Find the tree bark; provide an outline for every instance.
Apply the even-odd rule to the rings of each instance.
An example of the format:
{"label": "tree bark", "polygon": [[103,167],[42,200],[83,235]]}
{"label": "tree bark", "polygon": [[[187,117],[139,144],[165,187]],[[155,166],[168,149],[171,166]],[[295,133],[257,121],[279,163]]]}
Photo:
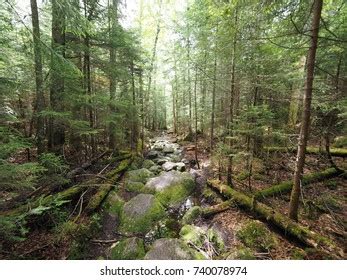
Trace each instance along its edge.
{"label": "tree bark", "polygon": [[[65,55],[65,15],[62,7],[57,0],[52,0],[52,40],[51,69],[50,101],[51,109],[55,112],[63,112],[64,105],[64,78],[61,72],[61,65]],[[65,142],[65,127],[60,117],[50,117],[49,124],[49,131],[48,146],[49,150],[58,154],[63,154],[63,146]]]}
{"label": "tree bark", "polygon": [[[116,34],[117,21],[118,15],[117,17],[118,0],[112,0],[112,5],[109,6],[110,11],[109,26],[109,33],[110,49],[109,54],[110,68],[109,83],[110,101],[109,108],[111,115],[115,113],[116,109],[114,104],[115,100],[116,93],[117,79],[115,71],[116,65],[116,49],[114,45],[114,42]],[[115,132],[116,128],[114,118],[111,117],[111,120],[109,126],[109,141],[108,145],[110,150],[115,150],[116,146]]]}
{"label": "tree bark", "polygon": [[44,119],[41,113],[45,108],[44,94],[43,83],[42,56],[41,48],[40,29],[37,2],[36,0],[31,0],[32,23],[33,31],[34,52],[35,70],[36,94],[36,115],[37,137],[37,143],[36,141],[38,155],[45,151],[44,137],[45,139],[44,128]]}
{"label": "tree bark", "polygon": [[214,146],[214,136],[215,116],[215,112],[216,92],[216,85],[217,65],[217,37],[218,27],[217,25],[216,32],[215,41],[214,60],[213,80],[212,97],[211,119],[210,136],[210,150],[212,153]]}
{"label": "tree bark", "polygon": [[289,208],[289,217],[294,220],[298,221],[298,215],[299,201],[301,189],[301,177],[303,172],[303,168],[305,163],[305,152],[307,144],[307,140],[309,135],[310,118],[311,108],[312,91],[314,76],[314,68],[318,38],[319,26],[320,20],[323,1],[321,0],[315,0],[314,4],[312,24],[311,46],[308,52],[307,65],[307,75],[305,85],[304,103],[303,104],[304,109],[302,117],[302,121],[299,139],[297,156],[295,169],[293,181],[294,181]]}

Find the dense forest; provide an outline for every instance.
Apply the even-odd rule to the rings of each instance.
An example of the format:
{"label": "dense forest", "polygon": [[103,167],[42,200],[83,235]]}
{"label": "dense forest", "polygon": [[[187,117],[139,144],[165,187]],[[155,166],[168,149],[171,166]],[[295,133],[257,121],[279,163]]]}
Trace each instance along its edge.
{"label": "dense forest", "polygon": [[347,138],[346,134],[347,90],[347,3],[343,0],[111,0],[3,0],[0,6],[0,259],[340,259],[344,259],[347,225],[346,216]]}

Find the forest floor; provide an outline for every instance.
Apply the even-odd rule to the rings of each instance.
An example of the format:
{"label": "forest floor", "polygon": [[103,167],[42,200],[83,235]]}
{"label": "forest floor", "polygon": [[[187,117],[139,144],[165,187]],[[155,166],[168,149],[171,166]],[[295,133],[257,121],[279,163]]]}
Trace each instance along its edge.
{"label": "forest floor", "polygon": [[[326,258],[314,250],[305,250],[304,245],[294,239],[290,238],[271,225],[258,221],[256,216],[252,213],[246,212],[236,206],[232,206],[227,210],[217,214],[210,218],[200,218],[195,220],[193,224],[200,228],[207,229],[213,227],[217,227],[219,231],[223,233],[227,254],[214,258],[239,258],[238,251],[246,249],[250,249],[251,256],[240,256],[245,258],[268,259],[291,259],[295,258],[312,259]],[[345,227],[346,207],[345,194],[346,184],[345,179],[337,177],[333,179],[312,184],[305,188],[302,198],[304,202],[301,208],[300,218],[301,224],[321,234],[330,238],[345,252],[346,231]],[[212,200],[203,194],[206,187],[206,179],[215,177],[221,171],[221,180],[226,179],[224,172],[212,167],[214,159],[209,156],[208,147],[204,147],[204,140],[200,139],[198,146],[200,169],[199,171],[195,159],[195,147],[193,143],[185,141],[178,141],[182,145],[177,147],[181,152],[182,160],[186,165],[185,170],[192,174],[198,172],[199,176],[196,182],[197,186],[196,190],[181,206],[180,211],[174,211],[173,217],[179,220],[189,208],[194,206],[209,207],[223,201],[216,195]],[[289,155],[277,154],[275,158],[269,156],[267,165],[258,159],[254,160],[254,174],[250,180],[246,177],[240,178],[235,175],[234,184],[236,189],[248,194],[292,178],[294,165],[287,164],[295,161],[295,155]],[[245,246],[238,236],[238,232],[248,224],[255,220],[263,225],[271,234],[276,245],[264,250],[260,250]],[[102,230],[94,239],[101,240],[120,240],[124,237],[117,235],[115,228],[119,224],[112,218],[108,217],[103,222]],[[92,252],[87,258],[109,258],[113,244],[103,243],[93,243],[88,251]],[[287,216],[289,201],[289,193],[275,198],[267,198],[264,202]],[[311,173],[327,169],[329,165],[321,158],[310,155],[307,159],[305,173]],[[159,142],[165,142],[168,146],[177,142],[177,136],[170,134],[161,134],[152,139],[152,145],[149,152],[154,151],[153,146]],[[126,191],[124,180],[120,184],[119,194],[125,201],[129,201],[139,193]],[[242,161],[235,165],[235,173],[240,174],[245,167]],[[145,237],[146,245],[150,246],[156,240],[152,237]],[[179,233],[182,226],[176,225],[174,237],[179,237]],[[344,164],[343,160],[337,159],[338,164]],[[251,183],[251,189],[247,184]],[[182,206],[189,204],[186,208]]]}
{"label": "forest floor", "polygon": [[[171,133],[161,132],[151,137],[145,159],[134,161],[128,170],[104,201],[104,205],[122,202],[124,207],[143,193],[152,199],[154,195],[143,188],[153,179],[167,175],[179,177],[187,171],[194,179],[194,191],[187,195],[178,203],[165,206],[165,218],[154,225],[145,233],[128,233],[121,230],[122,217],[104,206],[98,209],[98,227],[91,233],[84,233],[76,239],[73,225],[65,222],[64,227],[59,226],[62,212],[37,217],[29,225],[31,230],[25,240],[14,245],[10,252],[0,251],[0,258],[9,258],[13,257],[27,259],[59,259],[72,258],[95,259],[116,259],[114,251],[120,243],[129,240],[143,241],[143,251],[148,253],[156,242],[165,238],[172,240],[182,240],[182,221],[188,212],[195,207],[205,209],[223,202],[223,198],[219,194],[207,188],[207,180],[219,177],[220,181],[226,181],[226,162],[220,162],[216,156],[211,157],[205,139],[199,138],[197,151],[200,170],[195,159],[195,145]],[[205,250],[216,245],[209,238],[198,244],[190,244],[207,258],[220,259],[319,259],[330,258],[326,254],[306,247],[295,239],[289,237],[272,225],[259,220],[256,215],[233,204],[228,209],[207,218],[201,215],[190,221],[188,225],[205,233],[212,229],[219,233],[225,247],[219,252],[216,247],[210,253]],[[300,224],[332,240],[342,252],[346,253],[346,180],[342,175],[327,180],[323,180],[304,186],[301,198],[300,215]],[[253,158],[251,178],[247,172],[248,164],[244,159],[235,159],[233,167],[233,188],[251,196],[256,192],[292,178],[295,159],[294,153],[277,153],[268,155],[263,159]],[[331,166],[324,156],[308,155],[306,160],[305,175],[325,170]],[[286,216],[289,204],[289,193],[265,198],[263,202]],[[105,165],[103,160],[92,165],[88,172],[97,174],[115,169],[113,165]],[[346,170],[345,159],[336,157],[333,161],[342,169]],[[131,174],[138,174],[140,184],[130,185],[135,180]],[[70,232],[70,238],[65,238],[60,229]],[[76,222],[82,226],[85,222],[83,217]],[[86,180],[80,177],[78,183],[82,183]],[[73,202],[70,212],[77,202]],[[169,181],[177,179],[169,177]],[[142,209],[134,209],[140,213]],[[144,258],[143,254],[137,258]],[[73,256],[72,251],[76,251]]]}

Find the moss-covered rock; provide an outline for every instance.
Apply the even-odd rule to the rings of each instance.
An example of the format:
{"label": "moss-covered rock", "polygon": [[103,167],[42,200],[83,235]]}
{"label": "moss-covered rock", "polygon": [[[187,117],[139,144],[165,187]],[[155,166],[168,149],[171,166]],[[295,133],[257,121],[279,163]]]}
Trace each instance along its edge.
{"label": "moss-covered rock", "polygon": [[140,182],[126,181],[125,180],[124,186],[126,190],[130,192],[134,192],[141,193],[144,188],[144,184]]}
{"label": "moss-covered rock", "polygon": [[195,187],[195,183],[192,175],[186,172],[170,171],[171,172],[166,172],[157,177],[152,178],[146,183],[145,188],[151,189],[157,191],[156,196],[161,203],[165,206],[172,206],[182,202],[192,193]]}
{"label": "moss-covered rock", "polygon": [[166,216],[165,210],[161,203],[156,199],[156,197],[150,194],[140,194],[133,198],[124,205],[121,217],[120,231],[123,232],[140,233],[144,234],[148,232],[158,221]]}
{"label": "moss-covered rock", "polygon": [[138,169],[142,167],[144,161],[143,157],[137,156],[135,157],[134,158],[130,166],[130,170],[134,170]]}
{"label": "moss-covered rock", "polygon": [[116,260],[136,260],[141,259],[145,256],[145,252],[144,243],[142,239],[136,237],[132,237],[132,238],[123,239],[123,240],[117,242],[115,246],[111,249],[111,259]]}
{"label": "moss-covered rock", "polygon": [[181,239],[187,243],[191,243],[198,247],[202,247],[204,243],[207,233],[206,231],[199,227],[192,225],[186,225],[182,227],[180,232],[179,234]]}
{"label": "moss-covered rock", "polygon": [[181,222],[183,225],[190,224],[193,222],[198,218],[199,218],[202,212],[202,208],[199,206],[194,206],[188,210],[184,215],[182,218]]}
{"label": "moss-covered rock", "polygon": [[[195,226],[191,225],[187,225],[183,226],[179,234],[181,239],[186,243],[189,244],[194,244],[195,246],[203,249],[206,245],[207,243],[211,244],[218,253],[222,253],[223,252],[225,248],[225,244],[222,236],[221,233],[214,228],[212,227],[208,229],[207,230],[200,227]],[[209,248],[205,248],[206,250]]]}
{"label": "moss-covered rock", "polygon": [[206,258],[202,254],[192,249],[185,244],[182,240],[173,238],[163,238],[155,241],[151,249],[147,253],[143,259],[150,260],[200,260]]}
{"label": "moss-covered rock", "polygon": [[159,165],[155,165],[151,167],[150,166],[149,171],[150,171],[154,174],[156,174],[156,175],[160,173],[162,170],[162,169]]}
{"label": "moss-covered rock", "polygon": [[255,260],[256,258],[253,251],[249,248],[242,246],[241,246],[231,253],[227,255],[226,259],[229,260]]}
{"label": "moss-covered rock", "polygon": [[237,233],[237,237],[242,241],[244,245],[252,249],[263,251],[267,251],[275,247],[277,243],[277,241],[273,234],[268,230],[264,224],[258,221],[251,221],[243,226]]}
{"label": "moss-covered rock", "polygon": [[144,184],[148,181],[149,178],[154,176],[154,174],[147,169],[146,168],[142,168],[140,169],[134,170],[127,172],[126,176],[126,180],[129,181],[136,182],[140,182]]}
{"label": "moss-covered rock", "polygon": [[144,160],[144,161],[142,165],[143,168],[150,169],[151,167],[155,165],[155,163],[151,160],[148,159]]}
{"label": "moss-covered rock", "polygon": [[118,195],[116,191],[111,191],[108,195],[102,207],[103,211],[104,211],[110,214],[116,215],[119,217],[121,214],[123,207],[125,203],[123,199]]}

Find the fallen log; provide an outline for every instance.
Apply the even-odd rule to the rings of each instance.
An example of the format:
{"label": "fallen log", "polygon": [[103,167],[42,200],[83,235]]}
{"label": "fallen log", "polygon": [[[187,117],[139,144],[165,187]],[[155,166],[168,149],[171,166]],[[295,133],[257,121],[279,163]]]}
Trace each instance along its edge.
{"label": "fallen log", "polygon": [[[270,152],[279,152],[296,153],[297,151],[297,147],[265,147],[264,150]],[[341,148],[330,148],[330,154],[331,156],[340,157],[344,158],[347,157],[347,149]],[[306,154],[321,155],[327,155],[327,152],[319,149],[320,148],[314,147],[310,147],[310,146],[306,148]]]}
{"label": "fallen log", "polygon": [[[286,194],[291,192],[293,186],[293,182],[294,181],[290,180],[289,181],[285,181],[262,190],[255,193],[254,197],[258,199],[265,198],[271,196]],[[330,168],[320,172],[304,175],[301,181],[302,185],[307,185],[312,183],[330,179],[334,177],[336,177],[345,173],[344,171],[339,169],[334,168]]]}
{"label": "fallen log", "polygon": [[33,214],[38,214],[34,210],[39,207],[49,207],[57,202],[67,202],[86,190],[93,190],[98,189],[96,193],[90,198],[89,202],[86,207],[89,213],[98,206],[110,189],[114,186],[114,182],[118,180],[121,175],[126,169],[130,164],[133,158],[127,158],[120,162],[117,168],[116,168],[104,176],[108,179],[105,182],[101,183],[99,178],[95,178],[88,181],[82,184],[75,185],[67,189],[57,193],[47,195],[47,196],[38,198],[25,204],[13,209],[1,212],[0,213],[0,217],[5,216],[29,216]]}
{"label": "fallen log", "polygon": [[86,207],[85,210],[88,214],[92,212],[101,205],[105,198],[111,190],[113,186],[114,183],[118,181],[123,174],[130,165],[132,161],[132,157],[124,160],[119,164],[117,168],[110,172],[107,176],[106,185],[101,187],[97,191],[89,200],[89,202]]}
{"label": "fallen log", "polygon": [[316,248],[335,256],[336,253],[339,258],[343,257],[343,253],[336,247],[332,241],[325,237],[302,226],[270,207],[243,193],[235,190],[217,180],[208,180],[208,186],[219,191],[224,197],[231,200],[240,207],[258,215],[259,218],[268,222],[282,230],[285,234],[295,238],[304,244],[310,247]]}
{"label": "fallen log", "polygon": [[231,206],[235,205],[235,202],[232,200],[228,200],[210,207],[202,208],[201,215],[202,217],[209,218],[209,217],[224,211],[228,210]]}

